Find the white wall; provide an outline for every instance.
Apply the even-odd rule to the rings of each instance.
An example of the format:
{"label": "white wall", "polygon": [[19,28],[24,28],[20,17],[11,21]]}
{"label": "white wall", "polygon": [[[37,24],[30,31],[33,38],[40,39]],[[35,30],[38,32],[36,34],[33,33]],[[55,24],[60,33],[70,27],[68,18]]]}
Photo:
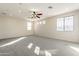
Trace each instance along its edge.
{"label": "white wall", "polygon": [[0,16],[0,39],[8,38],[15,37],[23,36],[32,35],[33,34],[33,30],[31,31],[27,31],[27,30],[26,27],[27,29],[26,25],[27,27],[26,20],[17,18],[16,17],[4,16]]}
{"label": "white wall", "polygon": [[[60,15],[55,16],[43,19],[44,20],[46,20],[46,24],[45,25],[43,24],[39,24],[39,25],[35,23],[35,34],[37,35],[46,37],[59,39],[68,41],[79,42],[79,36],[78,38],[79,34],[79,11],[77,10],[72,12],[71,12]],[[72,15],[74,16],[74,31],[72,32],[59,32],[56,30],[57,26],[56,25],[57,18],[67,16],[69,16]]]}

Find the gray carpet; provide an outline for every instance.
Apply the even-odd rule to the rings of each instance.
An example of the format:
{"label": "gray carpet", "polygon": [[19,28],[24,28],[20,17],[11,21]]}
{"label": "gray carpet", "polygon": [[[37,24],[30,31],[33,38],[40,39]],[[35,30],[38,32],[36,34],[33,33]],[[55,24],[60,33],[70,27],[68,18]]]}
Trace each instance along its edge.
{"label": "gray carpet", "polygon": [[51,39],[37,36],[30,36],[26,37],[22,38],[23,37],[12,39],[8,39],[0,40],[0,56],[79,56],[79,44],[77,43],[78,44],[74,43],[65,41],[55,39]]}

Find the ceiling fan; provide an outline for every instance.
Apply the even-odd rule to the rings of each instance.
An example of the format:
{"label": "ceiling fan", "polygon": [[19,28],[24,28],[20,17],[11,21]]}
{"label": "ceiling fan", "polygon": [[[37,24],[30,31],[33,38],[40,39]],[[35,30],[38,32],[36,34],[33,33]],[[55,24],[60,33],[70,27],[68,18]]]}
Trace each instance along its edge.
{"label": "ceiling fan", "polygon": [[40,18],[41,15],[44,15],[40,12],[37,12],[33,11],[32,13],[32,17],[30,18]]}

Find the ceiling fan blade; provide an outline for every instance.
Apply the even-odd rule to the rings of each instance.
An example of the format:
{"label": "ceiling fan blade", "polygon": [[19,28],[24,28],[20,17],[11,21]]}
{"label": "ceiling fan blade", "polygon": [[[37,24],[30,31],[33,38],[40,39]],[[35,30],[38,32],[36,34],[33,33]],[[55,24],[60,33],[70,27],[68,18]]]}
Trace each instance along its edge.
{"label": "ceiling fan blade", "polygon": [[42,13],[38,13],[40,14],[36,14],[38,15],[42,15]]}
{"label": "ceiling fan blade", "polygon": [[41,17],[37,16],[35,17],[39,18]]}

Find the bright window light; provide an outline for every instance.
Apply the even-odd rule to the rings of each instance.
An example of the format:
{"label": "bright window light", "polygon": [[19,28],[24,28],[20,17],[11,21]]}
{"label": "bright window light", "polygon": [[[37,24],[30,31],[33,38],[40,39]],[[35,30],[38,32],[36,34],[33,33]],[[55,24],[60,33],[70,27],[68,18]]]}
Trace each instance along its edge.
{"label": "bright window light", "polygon": [[31,30],[32,28],[31,27],[27,27],[27,30]]}
{"label": "bright window light", "polygon": [[32,28],[32,23],[31,22],[27,22],[27,30],[31,30]]}
{"label": "bright window light", "polygon": [[31,22],[27,22],[27,26],[32,26],[32,23]]}
{"label": "bright window light", "polygon": [[79,52],[79,48],[73,47],[74,46],[69,46],[69,47],[78,52]]}
{"label": "bright window light", "polygon": [[0,46],[1,47],[3,47],[14,44],[15,43],[21,41],[21,40],[26,38],[27,37],[22,37],[18,39],[13,41]]}
{"label": "bright window light", "polygon": [[57,31],[73,31],[73,16],[67,16],[69,17],[58,18],[57,21]]}
{"label": "bright window light", "polygon": [[40,49],[40,47],[36,46],[34,52],[35,54],[39,55]]}
{"label": "bright window light", "polygon": [[32,48],[33,44],[34,43],[31,43],[27,46],[30,50]]}
{"label": "bright window light", "polygon": [[65,17],[65,31],[73,31],[73,16],[69,16],[71,17]]}
{"label": "bright window light", "polygon": [[64,31],[64,18],[58,18],[57,21],[57,31]]}
{"label": "bright window light", "polygon": [[53,55],[49,52],[45,50],[45,56],[51,56]]}

